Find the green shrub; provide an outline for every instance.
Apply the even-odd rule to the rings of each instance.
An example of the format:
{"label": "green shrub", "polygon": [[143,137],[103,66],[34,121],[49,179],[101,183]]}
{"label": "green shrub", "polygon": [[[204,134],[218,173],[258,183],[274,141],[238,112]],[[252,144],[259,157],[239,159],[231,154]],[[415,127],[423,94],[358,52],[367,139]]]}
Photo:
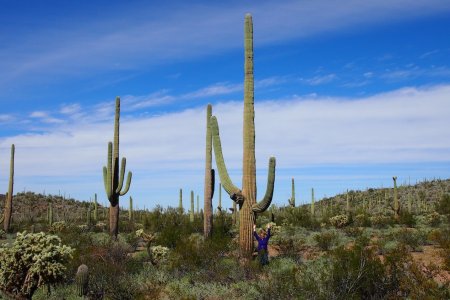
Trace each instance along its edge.
{"label": "green shrub", "polygon": [[330,249],[338,244],[339,240],[339,234],[335,231],[330,230],[326,231],[323,231],[314,235],[314,241],[315,239],[317,245],[321,250],[326,251],[330,250]]}
{"label": "green shrub", "polygon": [[30,299],[36,290],[43,285],[55,284],[63,280],[66,268],[64,264],[70,259],[74,249],[62,244],[59,237],[52,235],[47,235],[42,232],[38,233],[24,233],[18,233],[12,247],[0,246],[0,289],[9,294],[13,294]]}

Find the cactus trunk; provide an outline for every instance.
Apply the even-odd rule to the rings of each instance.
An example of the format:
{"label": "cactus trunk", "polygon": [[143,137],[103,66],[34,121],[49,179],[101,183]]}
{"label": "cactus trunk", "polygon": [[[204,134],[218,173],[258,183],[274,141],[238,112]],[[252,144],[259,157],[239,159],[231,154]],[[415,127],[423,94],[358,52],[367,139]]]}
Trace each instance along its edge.
{"label": "cactus trunk", "polygon": [[13,196],[14,174],[14,162],[15,150],[15,146],[13,143],[11,146],[10,168],[9,180],[8,191],[5,201],[4,218],[4,231],[9,233],[11,224],[12,218],[12,204]]}
{"label": "cactus trunk", "polygon": [[294,178],[292,178],[291,185],[291,198],[289,199],[289,203],[291,207],[295,207],[295,187]]}
{"label": "cactus trunk", "polygon": [[206,110],[206,142],[205,165],[205,174],[204,197],[204,237],[206,238],[211,237],[212,233],[213,222],[212,201],[213,194],[214,188],[214,171],[212,168],[212,138],[211,125],[212,107],[209,103]]}
{"label": "cactus trunk", "polygon": [[96,223],[98,220],[98,208],[97,195],[95,192],[94,199],[94,222]]}
{"label": "cactus trunk", "polygon": [[133,200],[131,196],[130,195],[129,202],[129,221],[132,222],[133,220]]}
{"label": "cactus trunk", "polygon": [[182,190],[180,187],[179,194],[179,205],[178,207],[181,214],[183,211],[182,196]]}

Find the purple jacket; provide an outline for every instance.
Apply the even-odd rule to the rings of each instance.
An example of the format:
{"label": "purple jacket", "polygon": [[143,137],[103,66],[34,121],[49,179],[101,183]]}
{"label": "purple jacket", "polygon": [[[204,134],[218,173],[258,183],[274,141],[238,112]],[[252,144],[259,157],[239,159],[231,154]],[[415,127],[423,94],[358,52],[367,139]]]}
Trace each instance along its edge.
{"label": "purple jacket", "polygon": [[253,232],[254,236],[258,242],[258,251],[263,249],[267,251],[268,242],[270,237],[270,227],[267,231],[267,234],[265,238],[261,239],[259,236],[256,232],[256,231]]}

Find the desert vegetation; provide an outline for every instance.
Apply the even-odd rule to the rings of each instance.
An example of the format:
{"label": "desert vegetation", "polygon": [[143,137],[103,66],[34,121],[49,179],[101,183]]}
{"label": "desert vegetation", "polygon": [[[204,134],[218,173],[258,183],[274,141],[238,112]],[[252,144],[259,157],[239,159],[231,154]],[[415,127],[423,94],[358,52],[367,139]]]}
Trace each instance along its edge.
{"label": "desert vegetation", "polygon": [[[181,188],[178,207],[162,207],[158,205],[152,210],[133,209],[133,199],[129,197],[128,209],[121,208],[119,199],[129,191],[131,184],[131,171],[125,180],[126,158],[122,160],[119,168],[119,134],[120,98],[116,99],[113,142],[108,143],[107,163],[103,170],[105,195],[110,207],[99,205],[96,193],[89,203],[58,195],[47,195],[24,191],[13,195],[14,173],[14,144],[11,149],[11,166],[8,193],[0,198],[4,230],[0,231],[0,297],[7,299],[450,299],[450,180],[428,180],[415,184],[397,184],[397,177],[393,177],[393,188],[369,188],[363,191],[350,190],[332,197],[316,199],[311,189],[311,204],[296,204],[294,177],[291,181],[291,197],[278,206],[272,204],[275,181],[275,157],[270,157],[266,193],[260,202],[256,201],[256,182],[253,63],[253,27],[251,15],[245,17],[244,144],[242,189],[232,183],[223,158],[217,118],[212,115],[212,106],[207,106],[204,206],[200,210],[197,196],[197,209],[192,191],[188,211],[184,210]],[[254,258],[256,254],[252,232],[254,223],[261,229],[270,223],[273,229],[269,249],[270,263],[262,268]],[[212,204],[215,184],[219,186],[219,207],[215,210]],[[212,150],[215,156],[220,183],[216,183],[215,173],[212,164]],[[222,188],[229,194],[231,201],[221,199]]]}

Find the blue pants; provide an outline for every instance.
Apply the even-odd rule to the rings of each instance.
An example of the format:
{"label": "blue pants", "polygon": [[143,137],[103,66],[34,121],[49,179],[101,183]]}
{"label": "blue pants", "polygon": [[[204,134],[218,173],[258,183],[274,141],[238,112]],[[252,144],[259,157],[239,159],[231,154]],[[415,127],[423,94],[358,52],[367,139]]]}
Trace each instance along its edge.
{"label": "blue pants", "polygon": [[268,264],[269,263],[268,256],[268,251],[264,249],[262,249],[258,251],[258,259],[261,265],[263,266]]}

